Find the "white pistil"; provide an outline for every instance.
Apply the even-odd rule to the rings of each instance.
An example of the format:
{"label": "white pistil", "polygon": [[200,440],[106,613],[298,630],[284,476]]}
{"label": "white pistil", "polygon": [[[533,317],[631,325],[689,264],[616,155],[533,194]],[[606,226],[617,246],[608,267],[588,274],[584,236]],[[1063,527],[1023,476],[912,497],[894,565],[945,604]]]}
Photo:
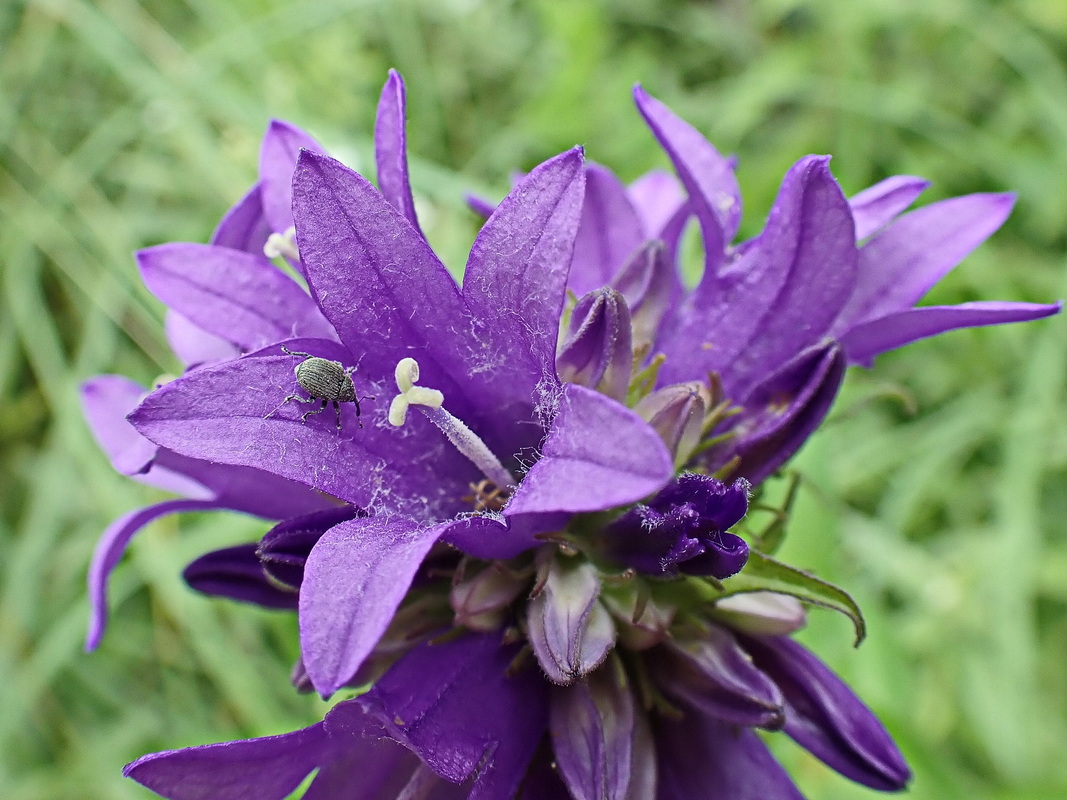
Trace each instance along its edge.
{"label": "white pistil", "polygon": [[394,397],[391,403],[388,418],[389,422],[398,428],[406,422],[408,408],[413,405],[418,406],[421,412],[442,431],[452,444],[466,457],[479,468],[488,479],[501,488],[516,485],[515,479],[488,447],[470,428],[443,408],[444,394],[438,390],[415,385],[419,377],[419,365],[413,358],[404,358],[396,366],[395,377],[399,394]]}
{"label": "white pistil", "polygon": [[272,259],[283,256],[297,261],[300,257],[296,242],[296,227],[291,227],[281,234],[271,233],[264,245],[263,250],[265,257]]}

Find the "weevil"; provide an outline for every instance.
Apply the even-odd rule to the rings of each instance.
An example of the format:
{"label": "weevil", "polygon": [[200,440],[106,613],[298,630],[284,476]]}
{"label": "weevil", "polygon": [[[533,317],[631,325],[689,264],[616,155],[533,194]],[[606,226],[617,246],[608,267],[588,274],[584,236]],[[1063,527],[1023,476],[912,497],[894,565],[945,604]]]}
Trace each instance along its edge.
{"label": "weevil", "polygon": [[357,367],[346,368],[339,362],[317,357],[305,352],[291,351],[281,344],[282,351],[289,355],[303,357],[303,361],[296,365],[294,371],[298,384],[310,396],[306,398],[293,393],[284,399],[283,404],[295,400],[305,404],[321,401],[321,405],[306,412],[300,418],[304,423],[310,415],[322,413],[331,403],[335,411],[337,430],[341,430],[340,403],[350,402],[354,404],[358,424],[362,429],[360,401],[375,398],[371,396],[357,397],[352,376]]}

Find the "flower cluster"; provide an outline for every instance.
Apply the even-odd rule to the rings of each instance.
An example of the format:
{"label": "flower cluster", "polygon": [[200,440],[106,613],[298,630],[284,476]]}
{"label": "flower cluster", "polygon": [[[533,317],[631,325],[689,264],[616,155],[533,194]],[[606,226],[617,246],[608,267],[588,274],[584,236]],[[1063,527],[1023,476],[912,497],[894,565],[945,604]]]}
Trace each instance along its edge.
{"label": "flower cluster", "polygon": [[[869,364],[880,353],[953,328],[1037,319],[1060,306],[994,302],[915,307],[927,290],[1002,224],[1014,202],[1010,195],[972,194],[905,213],[927,183],[902,175],[846,199],[823,157],[806,156],[788,171],[762,233],[735,245],[742,205],[733,165],[688,124],[638,87],[635,103],[678,175],[654,172],[627,186],[576,148],[536,166],[498,206],[471,199],[487,218],[472,247],[461,286],[450,276],[421,233],[408,180],[403,82],[392,72],[382,92],[375,129],[377,186],[324,153],[319,143],[288,123],[272,122],[262,145],[259,182],[222,220],[209,245],[170,243],[137,253],[145,283],[168,308],[167,332],[185,373],[150,392],[117,375],[94,378],[84,388],[85,415],[116,470],[184,496],[124,515],[105,532],[90,568],[90,648],[98,645],[106,622],[106,581],[133,535],[156,516],[221,508],[277,521],[259,542],[206,553],[184,571],[189,585],[202,592],[297,612],[302,653],[293,678],[297,689],[347,694],[321,722],[293,733],[148,755],[127,767],[127,775],[172,800],[285,799],[313,773],[305,798],[576,798],[800,797],[755,730],[782,731],[841,774],[878,790],[899,790],[909,781],[908,767],[881,724],[841,680],[790,635],[804,624],[806,600],[837,607],[863,623],[847,594],[773,559],[744,521],[753,495],[823,421],[849,364]],[[677,265],[680,237],[694,218],[704,239],[705,265],[696,287],[683,286]]]}

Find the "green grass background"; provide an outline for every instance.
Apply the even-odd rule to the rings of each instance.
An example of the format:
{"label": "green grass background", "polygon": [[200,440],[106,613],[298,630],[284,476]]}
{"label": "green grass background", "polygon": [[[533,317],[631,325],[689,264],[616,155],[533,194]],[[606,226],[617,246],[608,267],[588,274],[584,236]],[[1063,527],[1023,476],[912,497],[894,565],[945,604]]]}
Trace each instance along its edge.
{"label": "green grass background", "polygon": [[[79,418],[77,384],[95,372],[123,372],[146,382],[177,367],[161,338],[161,307],[139,284],[129,252],[165,240],[204,241],[218,217],[254,178],[259,136],[271,114],[302,124],[356,168],[367,163],[374,104],[389,66],[407,77],[413,178],[428,235],[451,266],[460,267],[476,226],[460,199],[468,188],[501,195],[510,175],[576,143],[629,179],[665,161],[630,105],[629,88],[638,79],[740,160],[748,235],[758,230],[785,168],[803,153],[832,152],[835,173],[849,194],[894,172],[923,175],[935,181],[924,202],[970,191],[1015,190],[1020,202],[1006,227],[933,292],[935,301],[1053,299],[1067,295],[1064,223],[1067,216],[1067,5],[1059,0],[645,1],[283,0],[13,0],[0,4],[0,618],[0,798],[146,798],[150,794],[119,776],[123,763],[150,750],[285,731],[318,718],[318,700],[293,695],[285,680],[296,645],[293,618],[195,597],[179,580],[180,566],[206,549],[256,537],[266,526],[231,514],[164,520],[142,533],[114,580],[115,623],[98,653],[83,654],[84,573],[95,538],[110,519],[157,496],[111,472]],[[1064,319],[954,334],[882,358],[873,372],[853,371],[833,416],[796,462],[807,478],[784,555],[853,591],[869,616],[870,639],[853,651],[847,621],[816,611],[805,638],[859,690],[892,730],[917,771],[911,797],[1046,800],[1067,796],[1067,517]],[[870,797],[785,742],[777,746],[811,800]]]}

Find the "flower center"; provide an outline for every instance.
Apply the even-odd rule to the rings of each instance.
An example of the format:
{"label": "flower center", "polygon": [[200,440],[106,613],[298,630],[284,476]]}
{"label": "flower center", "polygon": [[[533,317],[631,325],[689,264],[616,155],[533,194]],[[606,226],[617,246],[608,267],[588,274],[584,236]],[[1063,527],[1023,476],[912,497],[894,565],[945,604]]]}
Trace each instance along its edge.
{"label": "flower center", "polygon": [[295,226],[291,226],[283,233],[271,233],[264,245],[263,250],[265,256],[270,259],[277,258],[283,256],[292,260],[299,260],[300,256],[295,240],[296,234]]}
{"label": "flower center", "polygon": [[388,421],[398,428],[405,423],[409,407],[414,405],[435,425],[462,454],[478,467],[499,492],[516,485],[517,481],[481,439],[463,422],[449,413],[443,406],[444,394],[438,390],[416,385],[419,377],[419,364],[411,357],[400,360],[395,369],[395,377],[399,393],[393,399],[389,409]]}

